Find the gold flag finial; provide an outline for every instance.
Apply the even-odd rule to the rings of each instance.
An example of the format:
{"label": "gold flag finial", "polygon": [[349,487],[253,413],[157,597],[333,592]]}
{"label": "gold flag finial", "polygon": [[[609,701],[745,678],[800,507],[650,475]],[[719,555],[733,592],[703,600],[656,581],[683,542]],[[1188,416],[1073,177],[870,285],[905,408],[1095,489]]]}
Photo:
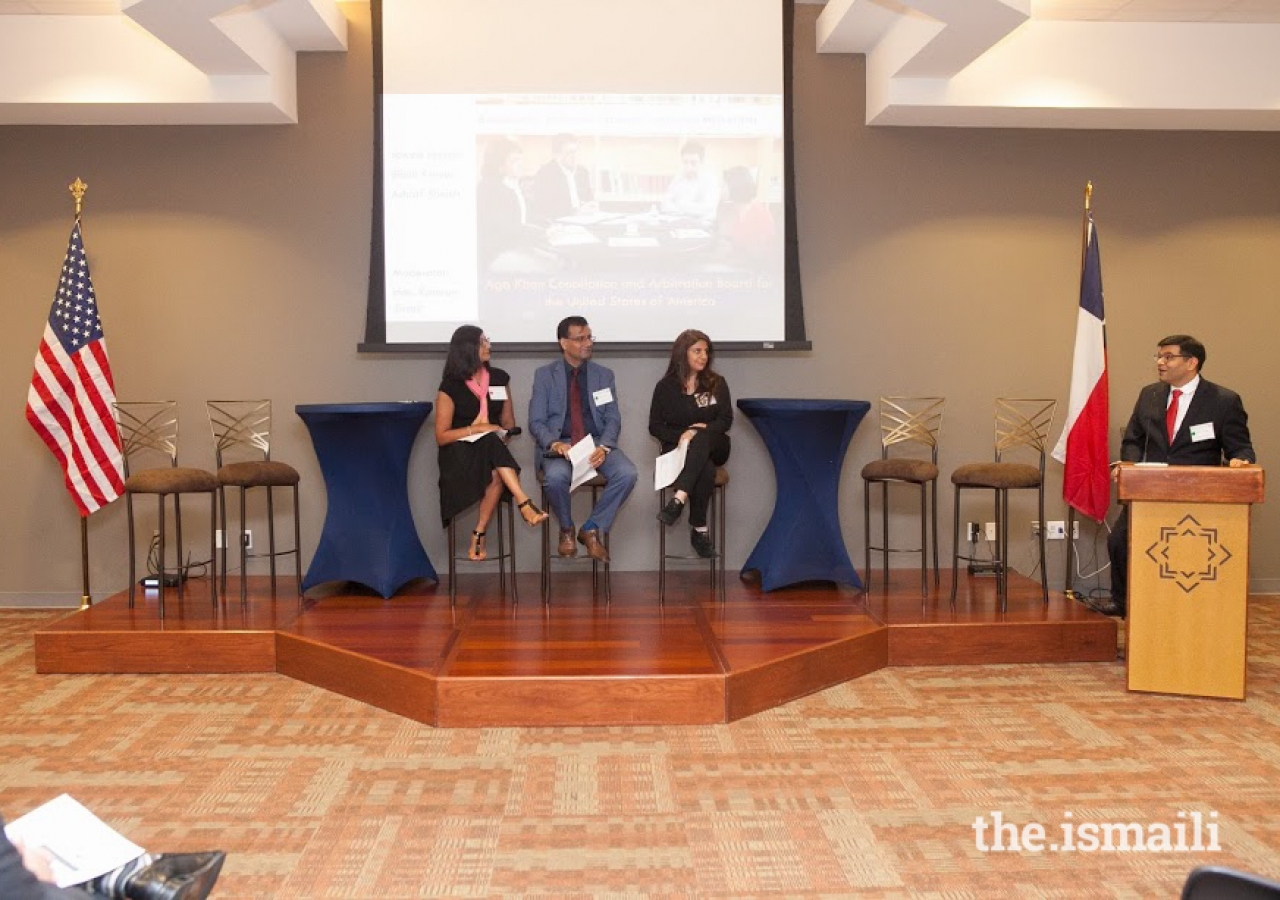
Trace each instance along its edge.
{"label": "gold flag finial", "polygon": [[1084,194],[1084,205],[1086,211],[1090,211],[1091,197],[1093,186],[1091,181],[1087,181],[1086,184]]}
{"label": "gold flag finial", "polygon": [[77,221],[81,218],[82,204],[84,195],[88,186],[77,177],[75,181],[69,186],[69,190],[73,196],[75,201],[75,217]]}

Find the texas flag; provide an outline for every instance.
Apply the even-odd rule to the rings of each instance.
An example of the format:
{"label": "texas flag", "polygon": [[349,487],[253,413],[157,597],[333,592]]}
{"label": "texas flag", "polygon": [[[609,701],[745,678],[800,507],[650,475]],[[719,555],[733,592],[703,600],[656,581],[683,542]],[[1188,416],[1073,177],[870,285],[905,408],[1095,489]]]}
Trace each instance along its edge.
{"label": "texas flag", "polygon": [[1099,522],[1103,520],[1110,505],[1111,489],[1108,446],[1109,400],[1106,353],[1105,320],[1098,240],[1091,213],[1087,213],[1084,261],[1082,270],[1068,415],[1065,428],[1052,455],[1064,465],[1063,498],[1071,507]]}

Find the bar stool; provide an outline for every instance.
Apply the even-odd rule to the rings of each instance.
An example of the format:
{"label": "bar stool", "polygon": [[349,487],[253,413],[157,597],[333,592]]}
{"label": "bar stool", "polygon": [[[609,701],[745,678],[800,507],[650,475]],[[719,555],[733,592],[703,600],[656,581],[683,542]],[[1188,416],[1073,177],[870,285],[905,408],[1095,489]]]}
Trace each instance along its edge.
{"label": "bar stool", "polygon": [[[568,561],[582,557],[562,557],[552,551],[551,532],[553,516],[548,516],[541,525],[542,531],[541,591],[544,604],[549,604],[551,585],[551,562],[555,560]],[[602,564],[588,554],[586,558],[591,562],[593,598],[598,596],[601,579],[601,569],[603,566],[603,580],[606,602],[611,602],[610,561]],[[604,475],[598,475],[583,484],[590,489],[592,507],[598,502],[599,492],[609,483]],[[537,476],[540,489],[541,508],[549,509],[545,485],[545,472],[540,470]],[[604,533],[601,539],[607,551],[609,545],[609,535]]]}
{"label": "bar stool", "polygon": [[[133,608],[136,583],[134,517],[133,497],[137,494],[155,494],[158,500],[158,582],[159,618],[165,618],[164,598],[167,570],[165,566],[166,531],[165,516],[165,497],[173,496],[177,554],[176,580],[179,600],[183,598],[184,574],[180,501],[181,494],[208,493],[210,498],[210,592],[214,612],[218,607],[216,540],[218,479],[205,469],[178,466],[178,409],[176,401],[115,401],[113,405],[122,442],[127,514],[129,564],[129,607]],[[167,460],[167,464],[135,471],[131,463],[136,458],[147,454]]]}
{"label": "bar stool", "polygon": [[[888,396],[879,399],[882,457],[865,465],[861,474],[864,481],[864,518],[865,590],[870,590],[872,578],[871,561],[872,550],[883,554],[883,577],[885,590],[889,585],[889,554],[920,552],[922,597],[929,594],[928,575],[929,523],[932,531],[934,582],[939,582],[937,518],[938,439],[942,422],[945,398]],[[919,550],[889,547],[889,485],[916,485],[920,496],[920,527],[921,545]],[[882,532],[880,546],[872,546],[870,534],[870,498],[875,484],[881,487]],[[928,452],[928,459],[908,456],[890,457],[890,447]]]}
{"label": "bar stool", "polygon": [[[269,559],[272,593],[276,591],[276,557],[290,555],[294,556],[296,587],[300,598],[302,593],[302,577],[300,555],[299,473],[292,465],[270,458],[271,428],[271,400],[210,400],[206,405],[215,447],[222,533],[222,590],[226,592],[228,539],[225,490],[229,487],[239,488],[240,599],[243,604],[247,597],[247,563],[249,559],[265,557]],[[246,541],[246,495],[252,488],[266,488],[268,553],[249,553]],[[275,541],[274,488],[289,488],[292,492],[294,533],[293,549],[277,551]]]}
{"label": "bar stool", "polygon": [[[498,551],[496,555],[488,556],[483,562],[499,562],[500,590],[504,598],[506,594],[509,567],[513,602],[518,603],[518,593],[516,582],[515,536],[514,521],[516,516],[513,497],[505,491],[495,510],[494,521],[497,527]],[[457,587],[457,561],[464,560],[475,566],[478,561],[470,560],[469,556],[458,556],[456,542],[456,516],[448,522],[449,559],[448,568],[451,606],[456,605]]]}
{"label": "bar stool", "polygon": [[[1048,605],[1047,573],[1046,569],[1044,484],[1047,444],[1056,409],[1057,400],[1014,398],[996,399],[995,416],[995,461],[990,463],[970,463],[958,467],[951,476],[955,491],[951,604],[956,600],[959,552],[960,494],[962,489],[984,489],[993,491],[995,504],[997,595],[1001,612],[1007,612],[1008,590],[1008,545],[1009,541],[1008,494],[1010,490],[1024,489],[1037,491],[1039,508],[1039,564],[1044,604]],[[1037,465],[1003,459],[1008,452],[1027,451],[1037,459]]]}

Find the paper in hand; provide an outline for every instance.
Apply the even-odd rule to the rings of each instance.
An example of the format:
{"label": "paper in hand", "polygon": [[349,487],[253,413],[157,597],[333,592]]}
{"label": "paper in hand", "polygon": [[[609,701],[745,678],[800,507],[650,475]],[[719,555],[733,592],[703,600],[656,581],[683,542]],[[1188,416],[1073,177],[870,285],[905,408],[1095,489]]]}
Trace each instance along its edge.
{"label": "paper in hand", "polygon": [[673,484],[685,464],[688,446],[686,442],[680,442],[672,451],[659,455],[655,462],[655,479],[654,490],[660,490]]}
{"label": "paper in hand", "polygon": [[41,849],[49,854],[56,885],[61,888],[77,885],[112,871],[139,857],[145,852],[143,848],[130,842],[69,795],[63,794],[6,825],[5,832],[11,840],[20,842],[29,849]]}
{"label": "paper in hand", "polygon": [[590,466],[589,460],[596,448],[595,440],[591,434],[587,434],[578,442],[571,447],[567,457],[572,466],[571,491],[597,476],[597,470]]}

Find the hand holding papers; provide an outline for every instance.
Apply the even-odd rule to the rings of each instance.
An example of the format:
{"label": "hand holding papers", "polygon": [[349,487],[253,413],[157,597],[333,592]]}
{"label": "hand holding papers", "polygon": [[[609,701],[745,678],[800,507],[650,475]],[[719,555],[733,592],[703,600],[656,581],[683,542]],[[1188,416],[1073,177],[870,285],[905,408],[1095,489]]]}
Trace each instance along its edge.
{"label": "hand holding papers", "polygon": [[574,490],[586,482],[597,476],[597,470],[590,465],[590,458],[594,454],[596,446],[592,434],[587,434],[569,449],[567,457],[572,467],[572,478],[570,486],[570,491]]}
{"label": "hand holding papers", "polygon": [[[460,441],[469,442],[474,442],[482,438],[492,432],[486,431],[479,431],[466,436],[459,438]],[[504,429],[497,429],[495,432],[499,438],[505,441],[509,433]]]}
{"label": "hand holding papers", "polygon": [[7,825],[5,832],[13,842],[22,844],[29,850],[42,849],[48,853],[57,887],[66,887],[83,883],[120,867],[142,855],[145,851],[108,826],[82,805],[64,793]]}

